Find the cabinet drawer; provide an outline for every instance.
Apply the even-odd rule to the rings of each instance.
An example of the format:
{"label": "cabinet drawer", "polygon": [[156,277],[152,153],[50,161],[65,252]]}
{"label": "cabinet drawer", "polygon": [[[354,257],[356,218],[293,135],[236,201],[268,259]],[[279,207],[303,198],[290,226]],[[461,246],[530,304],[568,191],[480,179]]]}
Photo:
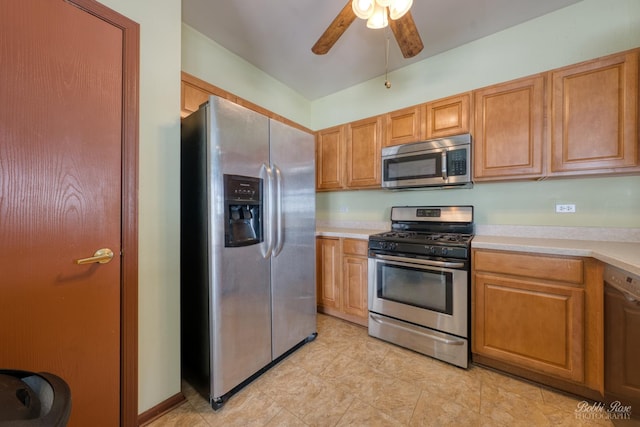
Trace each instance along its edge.
{"label": "cabinet drawer", "polygon": [[583,261],[580,259],[531,254],[498,252],[475,250],[473,260],[473,268],[478,271],[483,271],[513,275],[546,280],[561,281],[576,284],[582,284],[584,280],[583,271]]}
{"label": "cabinet drawer", "polygon": [[362,256],[366,257],[368,253],[368,240],[351,239],[345,238],[343,242],[343,253],[348,254]]}

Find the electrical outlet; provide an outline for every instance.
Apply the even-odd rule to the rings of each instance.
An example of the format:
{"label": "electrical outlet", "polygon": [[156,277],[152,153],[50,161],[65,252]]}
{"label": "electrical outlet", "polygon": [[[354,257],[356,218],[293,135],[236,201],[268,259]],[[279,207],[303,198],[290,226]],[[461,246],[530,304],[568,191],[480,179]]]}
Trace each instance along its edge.
{"label": "electrical outlet", "polygon": [[340,206],[339,208],[339,212],[343,213],[347,213],[349,210],[347,206]]}
{"label": "electrical outlet", "polygon": [[556,204],[555,207],[556,207],[555,212],[558,213],[575,213],[576,211],[576,205],[574,204]]}

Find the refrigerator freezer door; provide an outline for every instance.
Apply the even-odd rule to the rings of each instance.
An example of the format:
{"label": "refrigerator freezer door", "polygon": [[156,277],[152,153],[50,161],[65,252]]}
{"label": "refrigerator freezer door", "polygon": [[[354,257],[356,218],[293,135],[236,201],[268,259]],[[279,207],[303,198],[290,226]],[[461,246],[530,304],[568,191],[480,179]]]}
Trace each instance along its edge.
{"label": "refrigerator freezer door", "polygon": [[224,247],[224,203],[223,174],[239,175],[260,178],[262,165],[269,160],[269,119],[259,114],[221,98],[211,97],[209,102],[208,127],[210,134],[208,149],[209,205],[211,305],[211,397],[216,398],[225,394],[271,362],[270,260],[262,257],[261,244],[241,247]]}
{"label": "refrigerator freezer door", "polygon": [[277,184],[274,204],[279,227],[274,234],[276,238],[272,260],[272,339],[273,359],[277,358],[316,331],[315,247],[315,141],[312,135],[279,122],[270,120],[271,164]]}

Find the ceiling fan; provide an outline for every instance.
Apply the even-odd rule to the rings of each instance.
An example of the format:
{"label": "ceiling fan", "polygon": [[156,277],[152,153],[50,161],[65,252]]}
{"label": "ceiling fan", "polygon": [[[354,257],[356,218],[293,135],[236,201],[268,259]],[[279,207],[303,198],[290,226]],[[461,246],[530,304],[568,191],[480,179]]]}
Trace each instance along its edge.
{"label": "ceiling fan", "polygon": [[345,6],[336,17],[311,49],[313,53],[320,55],[326,54],[346,30],[356,17],[367,19],[367,28],[383,28],[389,25],[404,57],[409,58],[413,57],[422,51],[423,44],[409,9],[414,1],[410,0],[349,0]]}

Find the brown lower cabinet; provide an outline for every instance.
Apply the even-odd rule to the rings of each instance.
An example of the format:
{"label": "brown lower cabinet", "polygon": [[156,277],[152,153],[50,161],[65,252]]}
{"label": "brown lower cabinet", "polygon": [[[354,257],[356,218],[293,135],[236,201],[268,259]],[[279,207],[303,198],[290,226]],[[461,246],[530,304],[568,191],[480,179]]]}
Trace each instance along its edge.
{"label": "brown lower cabinet", "polygon": [[601,398],[603,393],[603,266],[599,261],[588,258],[474,249],[472,253],[472,359],[476,363],[492,367],[560,389],[594,399]]}
{"label": "brown lower cabinet", "polygon": [[316,237],[317,303],[319,312],[338,317],[365,326],[367,325],[368,312],[367,303],[367,240],[333,237]]}

